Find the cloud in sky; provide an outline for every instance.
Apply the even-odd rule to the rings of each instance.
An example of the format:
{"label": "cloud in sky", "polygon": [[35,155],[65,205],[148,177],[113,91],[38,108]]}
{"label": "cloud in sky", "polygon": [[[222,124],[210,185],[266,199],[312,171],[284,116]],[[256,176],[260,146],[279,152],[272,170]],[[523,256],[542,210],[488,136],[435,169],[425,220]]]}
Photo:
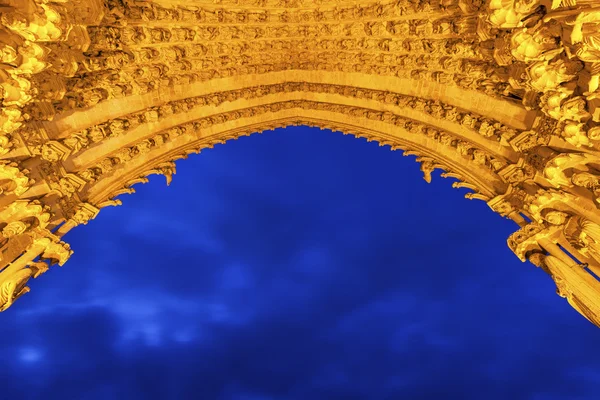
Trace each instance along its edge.
{"label": "cloud in sky", "polygon": [[1,375],[3,398],[43,399],[212,399],[219,400],[388,399],[585,400],[595,398],[599,374],[595,350],[600,343],[598,331],[556,295],[552,281],[540,270],[519,261],[506,246],[506,237],[518,227],[494,214],[484,202],[465,200],[447,179],[437,178],[427,186],[414,159],[353,137],[299,126],[240,139],[177,163],[177,174],[168,190],[162,177],[154,176],[133,195],[122,197],[124,206],[104,209],[98,218],[66,235],[76,253],[63,268],[56,267],[31,283],[32,291],[2,315],[0,357],[6,367]]}

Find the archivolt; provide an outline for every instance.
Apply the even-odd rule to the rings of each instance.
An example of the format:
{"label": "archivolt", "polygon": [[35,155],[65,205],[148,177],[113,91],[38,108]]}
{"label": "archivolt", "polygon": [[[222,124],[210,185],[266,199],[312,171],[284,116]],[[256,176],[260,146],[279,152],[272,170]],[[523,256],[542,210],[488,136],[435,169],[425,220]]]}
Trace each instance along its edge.
{"label": "archivolt", "polygon": [[226,0],[220,6],[206,0],[79,0],[70,2],[38,0],[0,0],[1,43],[0,85],[3,96],[0,120],[0,225],[2,229],[0,271],[0,311],[28,290],[26,280],[47,270],[46,261],[65,263],[72,251],[60,238],[69,230],[94,218],[103,206],[120,204],[117,195],[133,192],[132,185],[147,181],[147,174],[162,173],[170,180],[175,170],[175,160],[242,135],[291,124],[305,124],[349,133],[416,155],[427,181],[436,167],[457,180],[452,186],[472,189],[465,197],[486,201],[492,209],[522,226],[509,240],[509,246],[523,260],[533,261],[553,277],[562,295],[591,322],[600,321],[600,284],[588,271],[600,272],[600,93],[599,11],[592,0],[565,1],[533,0],[527,2],[451,0],[412,1],[278,0]]}
{"label": "archivolt", "polygon": [[[504,192],[506,185],[487,163],[485,158],[478,161],[470,160],[468,151],[462,156],[454,150],[449,155],[444,155],[444,149],[438,142],[423,135],[412,134],[399,135],[400,128],[379,121],[374,122],[365,118],[349,118],[346,114],[332,115],[331,111],[319,110],[319,106],[330,105],[326,103],[289,102],[272,104],[269,108],[277,110],[269,112],[268,118],[264,114],[250,115],[244,119],[242,126],[238,120],[228,121],[204,129],[202,134],[186,129],[186,124],[173,129],[182,135],[138,158],[126,156],[127,160],[105,178],[101,178],[86,191],[91,203],[101,203],[113,196],[126,186],[129,179],[138,178],[148,171],[148,166],[160,166],[179,158],[184,158],[188,154],[242,136],[268,129],[290,125],[308,125],[350,133],[358,137],[363,137],[370,141],[377,141],[382,145],[388,145],[395,150],[399,149],[408,150],[407,154],[418,154],[426,179],[430,180],[430,173],[437,167],[452,173],[453,177],[458,177],[476,192],[470,194],[470,198],[489,200],[500,192]],[[250,108],[243,111],[256,113],[254,109]],[[153,167],[150,171],[161,170]],[[187,126],[193,127],[194,121]]]}
{"label": "archivolt", "polygon": [[[434,168],[442,168],[453,174],[476,192],[471,197],[488,200],[506,191],[507,185],[496,173],[519,159],[518,153],[505,143],[520,132],[513,126],[524,127],[533,124],[532,112],[509,101],[491,98],[481,93],[433,84],[425,87],[414,81],[373,77],[366,86],[352,86],[341,83],[360,79],[354,74],[319,74],[311,82],[309,73],[302,81],[286,81],[287,77],[298,78],[297,71],[274,73],[263,76],[262,85],[246,86],[238,78],[228,78],[184,88],[176,87],[167,93],[155,92],[144,95],[111,100],[86,109],[64,113],[41,125],[50,142],[69,149],[69,155],[62,160],[63,168],[88,183],[77,194],[95,206],[108,200],[96,193],[115,179],[125,186],[128,169],[138,165],[148,168],[170,161],[164,152],[175,157],[191,148],[200,148],[236,137],[236,131],[248,126],[273,125],[271,121],[316,120],[349,133],[358,133],[392,147],[406,149],[419,154],[427,178]],[[393,82],[403,90],[397,92],[383,89]],[[505,111],[492,116],[492,106]],[[212,91],[215,86],[231,88],[224,91]],[[459,103],[458,98],[469,98],[476,101]],[[31,190],[38,197],[42,190]],[[414,93],[422,93],[427,97],[417,97]]]}
{"label": "archivolt", "polygon": [[[472,195],[487,201],[506,190],[507,184],[495,173],[518,159],[518,154],[510,148],[500,144],[503,135],[517,135],[516,130],[494,120],[440,101],[420,98],[388,91],[334,84],[299,82],[286,82],[211,93],[192,97],[174,96],[142,110],[123,115],[123,108],[113,106],[116,118],[91,126],[86,122],[85,128],[58,141],[72,150],[71,154],[63,163],[65,168],[91,184],[79,193],[94,205],[106,202],[95,193],[109,181],[123,179],[129,168],[158,165],[168,161],[163,152],[176,156],[189,148],[199,148],[237,137],[234,131],[278,120],[320,120],[345,132],[360,133],[395,148],[408,149],[426,157],[420,157],[426,177],[438,166],[456,174],[477,193]],[[77,121],[90,121],[82,115],[99,115],[98,110],[93,108],[52,122],[58,126],[68,118]],[[66,136],[69,129],[61,129],[62,136]]]}

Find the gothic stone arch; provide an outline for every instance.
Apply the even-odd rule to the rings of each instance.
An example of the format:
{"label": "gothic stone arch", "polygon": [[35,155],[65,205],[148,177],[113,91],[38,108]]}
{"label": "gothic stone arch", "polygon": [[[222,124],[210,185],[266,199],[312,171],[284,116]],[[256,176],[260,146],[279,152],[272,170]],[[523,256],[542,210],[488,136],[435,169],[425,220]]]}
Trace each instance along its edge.
{"label": "gothic stone arch", "polygon": [[7,309],[17,298],[28,291],[27,282],[45,272],[52,264],[64,264],[73,251],[60,237],[95,217],[103,207],[120,204],[117,195],[134,192],[134,184],[146,182],[148,174],[164,174],[169,182],[175,172],[174,160],[252,132],[294,124],[303,124],[343,131],[416,156],[427,182],[433,170],[444,169],[443,176],[459,179],[452,186],[470,188],[467,198],[486,201],[493,210],[519,225],[507,243],[519,258],[541,267],[556,281],[557,293],[592,323],[600,326],[600,143],[600,4],[595,0],[183,0],[0,0],[0,95],[0,311]]}

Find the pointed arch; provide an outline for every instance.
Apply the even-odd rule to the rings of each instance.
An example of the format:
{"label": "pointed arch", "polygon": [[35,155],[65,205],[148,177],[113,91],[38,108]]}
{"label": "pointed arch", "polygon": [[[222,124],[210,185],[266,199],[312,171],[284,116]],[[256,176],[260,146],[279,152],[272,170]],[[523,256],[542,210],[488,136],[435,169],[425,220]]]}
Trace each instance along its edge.
{"label": "pointed arch", "polygon": [[[496,212],[515,221],[521,227],[507,242],[521,260],[530,260],[551,274],[566,267],[600,269],[600,216],[600,57],[596,32],[600,31],[600,17],[593,1],[532,0],[517,7],[513,1],[427,0],[423,1],[399,0],[226,0],[138,0],[10,1],[1,7],[0,118],[0,254],[0,311],[26,291],[26,280],[43,272],[46,261],[64,263],[72,251],[61,239],[66,232],[96,217],[104,206],[119,204],[116,195],[133,192],[132,185],[146,181],[147,174],[162,173],[171,179],[176,158],[258,131],[295,123],[339,130],[417,155],[426,181],[436,167],[457,180],[452,186],[472,189],[467,198],[484,200]],[[569,273],[570,283],[559,280],[570,303],[591,321],[600,321],[600,282]]]}

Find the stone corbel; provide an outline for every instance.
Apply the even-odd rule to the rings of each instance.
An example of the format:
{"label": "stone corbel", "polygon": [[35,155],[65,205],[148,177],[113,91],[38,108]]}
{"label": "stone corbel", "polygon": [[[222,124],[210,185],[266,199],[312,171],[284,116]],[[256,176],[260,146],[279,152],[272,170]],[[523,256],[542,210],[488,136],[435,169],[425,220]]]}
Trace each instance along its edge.
{"label": "stone corbel", "polygon": [[538,251],[542,251],[542,248],[539,243],[540,240],[555,236],[560,233],[560,228],[556,226],[550,225],[543,223],[532,222],[524,226],[520,229],[509,236],[507,243],[509,247],[522,262],[526,261],[529,254]]}
{"label": "stone corbel", "polygon": [[[51,265],[54,264],[58,264],[59,266],[63,266],[74,252],[71,249],[69,244],[60,240],[52,234],[52,239],[45,247],[40,257],[51,261]],[[34,245],[36,242],[34,239]]]}
{"label": "stone corbel", "polygon": [[167,186],[169,186],[172,180],[172,176],[176,173],[176,166],[174,162],[170,161],[159,164],[151,170],[144,174],[146,175],[157,174],[165,175]]}
{"label": "stone corbel", "polygon": [[573,221],[575,221],[572,214],[565,212],[552,209],[546,209],[543,216],[544,221],[530,223],[526,225],[509,237],[508,242],[509,246],[522,261],[525,261],[531,253],[541,251],[548,251],[557,258],[561,259],[569,265],[585,267],[588,265],[577,262],[568,256],[564,250],[559,247],[556,243],[558,243],[572,252],[574,251],[573,255],[577,255],[578,251],[571,244],[566,233],[569,229],[572,230]]}
{"label": "stone corbel", "polygon": [[[434,170],[441,167],[436,164],[435,160],[429,157],[419,157],[414,160],[420,163],[420,169],[423,173],[423,178],[427,183],[431,183],[431,179],[432,179],[431,175]],[[403,154],[406,155],[406,152]]]}

